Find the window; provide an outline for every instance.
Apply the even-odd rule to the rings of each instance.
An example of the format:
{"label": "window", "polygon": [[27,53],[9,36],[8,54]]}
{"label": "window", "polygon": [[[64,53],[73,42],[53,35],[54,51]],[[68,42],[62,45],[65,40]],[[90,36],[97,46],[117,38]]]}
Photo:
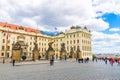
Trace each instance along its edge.
{"label": "window", "polygon": [[6,35],[4,32],[4,37]]}
{"label": "window", "polygon": [[31,48],[30,46],[30,50],[31,52]]}
{"label": "window", "polygon": [[75,45],[75,41],[74,39],[74,43]]}
{"label": "window", "polygon": [[7,58],[9,58],[9,53],[7,53]]}
{"label": "window", "polygon": [[8,46],[8,50],[10,50],[10,46]]}
{"label": "window", "polygon": [[1,56],[4,56],[4,53],[2,53]]}
{"label": "window", "polygon": [[69,41],[67,41],[67,44],[69,44]]}
{"label": "window", "polygon": [[73,36],[75,37],[75,33]]}
{"label": "window", "polygon": [[67,50],[69,51],[69,46],[67,46]]}
{"label": "window", "polygon": [[3,39],[3,43],[5,43],[5,39]]}
{"label": "window", "polygon": [[68,39],[68,36],[67,37]]}
{"label": "window", "polygon": [[10,43],[10,40],[8,40],[8,43]]}
{"label": "window", "polygon": [[79,40],[77,40],[77,43],[79,43]]}
{"label": "window", "polygon": [[32,42],[30,42],[30,45],[32,45]]}
{"label": "window", "polygon": [[76,46],[74,46],[74,52],[76,50]]}
{"label": "window", "polygon": [[4,50],[4,48],[6,47],[2,46],[2,50]]}
{"label": "window", "polygon": [[72,41],[70,41],[70,44],[72,44]]}
{"label": "window", "polygon": [[24,52],[24,56],[28,55],[26,54],[28,53]]}

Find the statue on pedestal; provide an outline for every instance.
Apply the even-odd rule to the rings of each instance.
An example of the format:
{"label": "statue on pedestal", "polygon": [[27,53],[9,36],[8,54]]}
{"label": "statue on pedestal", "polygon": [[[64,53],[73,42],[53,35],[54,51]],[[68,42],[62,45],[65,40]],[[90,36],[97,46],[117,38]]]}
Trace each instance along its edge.
{"label": "statue on pedestal", "polygon": [[78,60],[79,64],[81,60],[83,64],[83,61],[82,54],[79,47],[80,46],[77,46],[76,56],[76,60]]}
{"label": "statue on pedestal", "polygon": [[67,57],[66,53],[67,53],[65,49],[65,43],[61,43],[61,47],[60,54],[60,60],[65,59],[65,61]]}
{"label": "statue on pedestal", "polygon": [[40,56],[37,43],[35,42],[34,43],[33,55],[33,61],[39,60],[39,56]]}
{"label": "statue on pedestal", "polygon": [[46,59],[49,60],[50,58],[50,56],[54,56],[55,51],[54,50],[52,46],[52,44],[55,42],[49,42],[48,45],[49,47],[47,51],[46,52]]}
{"label": "statue on pedestal", "polygon": [[68,57],[73,58],[74,58],[74,54],[73,47],[71,47],[70,56]]}

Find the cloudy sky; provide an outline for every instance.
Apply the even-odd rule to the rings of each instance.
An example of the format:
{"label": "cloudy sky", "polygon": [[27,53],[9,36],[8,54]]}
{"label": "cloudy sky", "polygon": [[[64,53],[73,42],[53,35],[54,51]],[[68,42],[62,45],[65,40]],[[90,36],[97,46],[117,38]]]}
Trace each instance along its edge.
{"label": "cloudy sky", "polygon": [[78,25],[82,26],[86,25],[91,32],[92,36],[92,49],[93,53],[120,53],[120,0],[0,0],[0,21],[24,26],[35,28],[39,28],[41,30],[54,30],[54,27],[58,27],[56,28],[60,31],[64,31],[73,25]]}

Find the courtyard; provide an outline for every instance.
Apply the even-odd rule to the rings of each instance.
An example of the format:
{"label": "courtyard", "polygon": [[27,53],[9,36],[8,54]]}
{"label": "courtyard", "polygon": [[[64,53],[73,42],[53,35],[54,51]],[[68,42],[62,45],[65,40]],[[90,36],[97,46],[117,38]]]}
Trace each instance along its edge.
{"label": "courtyard", "polygon": [[4,64],[0,63],[0,80],[120,80],[120,66],[116,65],[118,64],[116,62],[112,67],[109,63],[107,64],[106,64],[102,61],[94,62],[90,61],[89,63],[79,63],[74,60],[65,61],[61,61],[57,60],[59,61],[55,61],[54,65],[52,66],[51,67],[48,61],[36,62],[32,62],[26,63],[28,62],[20,63],[16,63],[16,66],[13,67],[11,63],[6,63]]}

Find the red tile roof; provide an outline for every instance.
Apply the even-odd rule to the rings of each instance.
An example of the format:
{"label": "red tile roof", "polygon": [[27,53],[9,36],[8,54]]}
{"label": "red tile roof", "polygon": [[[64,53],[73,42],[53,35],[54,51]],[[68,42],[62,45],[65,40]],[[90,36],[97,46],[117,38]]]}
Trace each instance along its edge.
{"label": "red tile roof", "polygon": [[14,30],[21,29],[25,30],[26,32],[30,32],[39,33],[40,31],[36,29],[26,27],[22,26],[20,26],[12,24],[1,22],[0,23],[0,27],[9,27],[9,28]]}

